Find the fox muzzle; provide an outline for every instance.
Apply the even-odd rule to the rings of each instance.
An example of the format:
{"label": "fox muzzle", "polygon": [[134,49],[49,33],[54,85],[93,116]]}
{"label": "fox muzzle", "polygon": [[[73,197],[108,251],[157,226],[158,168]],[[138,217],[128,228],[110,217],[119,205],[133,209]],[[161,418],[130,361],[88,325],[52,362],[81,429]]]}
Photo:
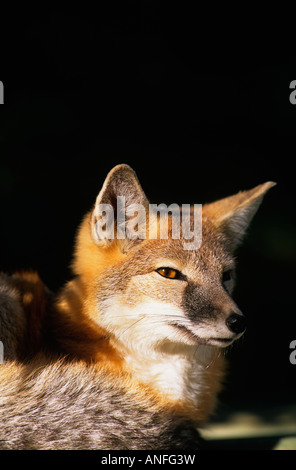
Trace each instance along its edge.
{"label": "fox muzzle", "polygon": [[230,331],[237,334],[242,333],[245,331],[246,327],[246,318],[243,314],[231,313],[226,320],[226,324]]}

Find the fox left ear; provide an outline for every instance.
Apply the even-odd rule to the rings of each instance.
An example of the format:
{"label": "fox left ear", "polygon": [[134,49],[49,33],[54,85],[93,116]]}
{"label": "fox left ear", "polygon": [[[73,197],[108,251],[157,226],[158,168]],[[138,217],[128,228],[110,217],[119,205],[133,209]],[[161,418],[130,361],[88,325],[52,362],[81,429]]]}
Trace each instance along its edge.
{"label": "fox left ear", "polygon": [[[146,210],[149,203],[135,173],[129,165],[121,164],[114,167],[108,174],[101,190],[97,197],[91,220],[91,232],[92,238],[95,243],[104,247],[108,246],[116,240],[120,248],[123,252],[127,251],[134,245],[144,237],[142,229],[146,231]],[[133,229],[133,224],[129,223],[129,217],[133,216],[136,211],[137,215],[137,233]]]}
{"label": "fox left ear", "polygon": [[250,190],[240,192],[234,195],[203,206],[203,215],[211,219],[215,226],[226,235],[230,243],[230,249],[234,250],[240,242],[244,235],[248,226],[260,205],[265,194],[270,188],[276,185],[276,183],[270,181],[257,186]]}

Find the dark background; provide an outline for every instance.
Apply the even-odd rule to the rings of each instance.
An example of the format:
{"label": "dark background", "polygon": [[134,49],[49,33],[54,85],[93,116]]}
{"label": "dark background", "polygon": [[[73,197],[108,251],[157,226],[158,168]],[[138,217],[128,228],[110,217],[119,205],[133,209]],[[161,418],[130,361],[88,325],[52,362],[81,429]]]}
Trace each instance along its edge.
{"label": "dark background", "polygon": [[0,78],[4,82],[5,104],[0,107],[0,193],[1,209],[0,242],[0,269],[6,271],[22,268],[36,268],[47,285],[56,291],[71,275],[69,267],[76,229],[86,211],[91,207],[108,171],[116,164],[126,162],[134,168],[151,202],[205,203],[272,179],[278,183],[268,194],[254,220],[248,236],[239,253],[238,276],[235,300],[249,319],[249,327],[243,341],[232,348],[230,374],[222,399],[225,403],[241,406],[295,402],[296,366],[289,363],[289,343],[296,338],[296,317],[294,296],[296,251],[295,246],[295,168],[296,106],[289,102],[289,83],[296,78],[296,65],[286,24],[278,16],[273,22],[237,11],[235,19],[222,20],[218,11],[208,16],[182,8],[162,10],[153,4],[122,2],[122,6],[82,15],[80,11],[21,13],[2,16]]}

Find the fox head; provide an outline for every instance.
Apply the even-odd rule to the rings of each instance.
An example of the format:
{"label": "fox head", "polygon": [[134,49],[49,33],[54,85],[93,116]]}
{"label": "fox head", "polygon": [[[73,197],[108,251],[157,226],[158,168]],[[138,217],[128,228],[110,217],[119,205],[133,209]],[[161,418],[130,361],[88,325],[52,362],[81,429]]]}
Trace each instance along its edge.
{"label": "fox head", "polygon": [[[73,268],[86,292],[84,312],[93,323],[106,331],[110,338],[129,347],[160,348],[164,345],[193,345],[206,344],[219,347],[226,347],[242,335],[246,327],[245,317],[231,297],[235,276],[235,266],[234,253],[242,238],[264,195],[275,183],[267,182],[254,188],[203,206],[200,220],[201,242],[197,248],[184,249],[184,234],[181,229],[179,237],[173,236],[173,227],[176,217],[180,222],[180,214],[173,210],[167,217],[168,227],[167,234],[163,238],[160,228],[160,218],[149,210],[149,202],[134,172],[128,165],[122,164],[113,168],[106,178],[92,211],[86,216],[78,232]],[[190,211],[190,228],[195,227],[194,212]]]}

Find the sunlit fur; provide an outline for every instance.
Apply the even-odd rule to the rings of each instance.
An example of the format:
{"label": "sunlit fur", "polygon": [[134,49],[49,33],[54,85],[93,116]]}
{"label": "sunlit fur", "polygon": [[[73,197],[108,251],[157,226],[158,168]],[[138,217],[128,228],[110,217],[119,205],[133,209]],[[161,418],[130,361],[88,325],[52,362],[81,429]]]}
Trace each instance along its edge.
{"label": "sunlit fur", "polygon": [[[68,323],[67,334],[71,324],[80,329],[84,325],[100,337],[100,341],[90,341],[88,350],[87,334],[84,340],[81,355],[102,363],[102,366],[121,374],[128,370],[140,382],[147,385],[183,406],[195,407],[197,422],[203,422],[214,407],[224,370],[221,338],[230,342],[240,337],[228,330],[225,321],[231,312],[241,312],[231,297],[232,284],[227,286],[228,292],[221,280],[224,269],[234,268],[234,249],[246,229],[264,194],[274,183],[266,183],[253,189],[203,207],[202,244],[201,249],[194,251],[184,250],[182,238],[178,240],[149,239],[128,241],[122,240],[98,240],[95,233],[93,211],[86,215],[78,232],[73,263],[73,270],[76,276],[63,290],[57,303],[58,313],[55,319],[55,335],[60,335],[59,345],[63,345],[65,334],[63,321],[66,317]],[[95,203],[113,203],[117,195],[124,195],[127,199],[127,204],[140,203],[148,208],[148,201],[133,171],[126,165],[119,165],[110,172]],[[163,265],[182,271],[188,281],[165,279],[155,270]],[[76,341],[64,351],[79,356],[79,346]]]}
{"label": "sunlit fur", "polygon": [[[118,381],[129,384],[129,391],[133,396],[146,397],[158,403],[160,408],[178,410],[179,416],[189,417],[194,426],[203,424],[214,408],[223,379],[225,370],[223,349],[241,336],[230,331],[225,322],[231,313],[242,314],[231,296],[235,276],[223,283],[223,272],[235,269],[234,252],[267,190],[274,185],[270,181],[250,190],[203,206],[202,231],[202,246],[197,250],[184,250],[183,239],[175,240],[169,235],[168,239],[101,240],[94,227],[96,220],[96,205],[102,203],[114,204],[117,196],[122,195],[126,197],[127,204],[138,203],[148,208],[148,201],[132,169],[126,165],[119,165],[109,173],[97,198],[95,206],[84,218],[78,231],[72,265],[74,276],[54,300],[45,291],[46,306],[38,334],[34,334],[41,349],[50,355],[66,355],[68,360],[79,360],[79,367],[86,363],[94,363],[99,374],[108,376],[108,384],[119,392]],[[160,275],[157,271],[161,266],[177,270],[183,274],[181,279],[170,279]],[[107,421],[109,415],[118,412],[108,402],[102,411]],[[36,328],[30,323],[27,330]],[[158,231],[156,218],[154,232]],[[75,371],[72,379],[76,380]]]}

